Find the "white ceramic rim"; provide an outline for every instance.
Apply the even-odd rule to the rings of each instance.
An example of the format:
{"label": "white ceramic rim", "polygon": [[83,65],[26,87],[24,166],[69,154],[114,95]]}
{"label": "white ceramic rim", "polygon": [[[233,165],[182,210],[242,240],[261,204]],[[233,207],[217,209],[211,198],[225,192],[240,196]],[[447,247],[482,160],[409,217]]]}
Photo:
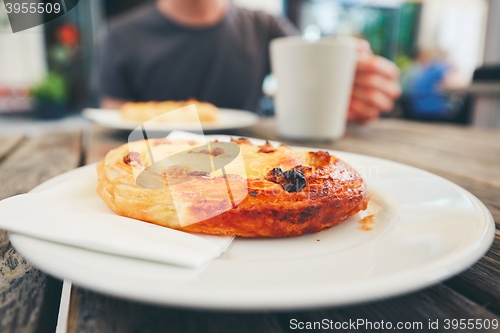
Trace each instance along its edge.
{"label": "white ceramic rim", "polygon": [[[259,116],[257,114],[244,110],[228,109],[220,108],[220,119],[215,122],[202,122],[202,129],[207,131],[222,130],[246,127],[256,124],[259,120]],[[129,121],[120,119],[118,110],[101,109],[93,108],[87,108],[82,111],[82,116],[102,126],[109,128],[121,130],[130,130],[130,132],[142,124],[139,122]],[[159,132],[167,132],[175,130],[183,130],[187,131],[199,129],[199,125],[186,122],[184,123],[174,123],[170,124],[166,123],[148,123],[148,131]],[[105,118],[99,117],[98,112],[105,112],[116,115],[115,119],[109,121]],[[225,117],[230,117],[232,121],[224,121]]]}
{"label": "white ceramic rim", "polygon": [[[356,282],[342,284],[345,292],[339,291],[338,286],[306,285],[292,292],[287,288],[236,288],[220,290],[214,290],[195,288],[187,288],[191,292],[186,292],[186,288],[172,288],[168,290],[168,297],[152,290],[148,290],[148,286],[139,286],[132,288],[121,280],[105,279],[93,276],[82,278],[78,271],[62,267],[57,261],[38,256],[36,251],[30,251],[31,244],[40,243],[49,243],[20,235],[12,234],[11,239],[13,245],[39,268],[48,273],[57,277],[70,279],[76,284],[95,291],[144,302],[185,307],[243,310],[285,310],[315,307],[346,305],[399,295],[432,285],[459,273],[468,268],[485,254],[493,242],[495,235],[495,224],[490,212],[479,200],[467,191],[443,178],[413,167],[373,157],[349,153],[330,151],[344,159],[348,156],[371,159],[375,163],[379,161],[400,168],[407,168],[428,177],[434,177],[442,183],[467,196],[471,201],[480,219],[484,222],[480,237],[468,245],[467,249],[455,254],[430,263],[424,267],[417,267],[394,274],[371,279],[363,284]],[[37,187],[32,191],[40,191],[76,175],[80,169],[76,169],[53,179]],[[51,243],[63,250],[68,246]],[[299,149],[311,150],[311,148],[300,148]],[[85,168],[95,167],[91,165]],[[352,289],[358,292],[352,293]]]}

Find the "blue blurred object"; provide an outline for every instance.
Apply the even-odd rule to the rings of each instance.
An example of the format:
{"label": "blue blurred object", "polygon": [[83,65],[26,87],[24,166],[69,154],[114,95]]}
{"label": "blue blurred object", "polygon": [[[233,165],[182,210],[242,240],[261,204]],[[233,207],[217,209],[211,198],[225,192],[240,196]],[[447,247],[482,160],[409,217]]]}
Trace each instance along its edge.
{"label": "blue blurred object", "polygon": [[410,85],[408,93],[412,109],[415,115],[440,116],[445,116],[449,110],[449,97],[441,92],[439,87],[446,75],[451,70],[451,66],[440,60],[436,60],[431,63],[421,67],[419,71],[414,74],[413,81]]}

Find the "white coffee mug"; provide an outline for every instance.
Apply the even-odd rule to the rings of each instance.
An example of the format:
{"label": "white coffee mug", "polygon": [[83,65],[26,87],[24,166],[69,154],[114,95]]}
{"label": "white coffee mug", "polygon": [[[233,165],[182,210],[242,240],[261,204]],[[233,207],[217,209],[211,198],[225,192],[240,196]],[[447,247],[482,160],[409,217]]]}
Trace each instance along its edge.
{"label": "white coffee mug", "polygon": [[275,98],[275,107],[279,134],[284,137],[293,139],[334,140],[342,138],[344,134],[350,97],[354,78],[357,59],[357,39],[350,37],[343,37],[327,38],[312,42],[299,37],[285,37],[272,40],[270,47],[272,71],[277,80],[278,88]]}

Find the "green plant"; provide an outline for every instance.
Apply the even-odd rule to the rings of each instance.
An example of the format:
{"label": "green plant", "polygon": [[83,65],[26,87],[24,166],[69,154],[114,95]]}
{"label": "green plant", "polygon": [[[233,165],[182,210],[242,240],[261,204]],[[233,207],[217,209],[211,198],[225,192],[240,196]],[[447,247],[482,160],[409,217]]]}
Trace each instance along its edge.
{"label": "green plant", "polygon": [[65,77],[56,72],[52,71],[45,76],[43,80],[31,89],[31,95],[34,100],[39,103],[48,102],[54,102],[59,104],[63,104],[67,101],[68,95],[68,87]]}
{"label": "green plant", "polygon": [[398,55],[395,59],[395,63],[401,71],[405,71],[412,67],[413,66],[415,62],[411,58],[406,55]]}

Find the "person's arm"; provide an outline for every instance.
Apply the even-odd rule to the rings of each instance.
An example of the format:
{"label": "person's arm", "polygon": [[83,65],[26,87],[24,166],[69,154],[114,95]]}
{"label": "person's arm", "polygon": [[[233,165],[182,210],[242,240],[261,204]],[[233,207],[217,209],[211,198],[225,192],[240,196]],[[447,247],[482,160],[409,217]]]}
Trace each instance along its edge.
{"label": "person's arm", "polygon": [[391,111],[394,105],[394,101],[401,95],[401,88],[398,81],[399,75],[399,71],[394,63],[382,57],[373,55],[369,43],[365,40],[360,40],[358,47],[359,56],[349,109],[348,116],[348,121],[353,123],[364,124],[377,118],[383,113]]}
{"label": "person's arm", "polygon": [[[394,105],[394,101],[401,95],[401,88],[398,81],[399,75],[399,71],[394,63],[382,57],[373,55],[369,43],[365,40],[360,39],[358,47],[359,56],[348,114],[348,121],[354,123],[363,124],[378,118],[380,114],[391,111]],[[291,22],[285,19],[274,19],[270,23],[270,39],[299,34],[299,31],[293,26]]]}

